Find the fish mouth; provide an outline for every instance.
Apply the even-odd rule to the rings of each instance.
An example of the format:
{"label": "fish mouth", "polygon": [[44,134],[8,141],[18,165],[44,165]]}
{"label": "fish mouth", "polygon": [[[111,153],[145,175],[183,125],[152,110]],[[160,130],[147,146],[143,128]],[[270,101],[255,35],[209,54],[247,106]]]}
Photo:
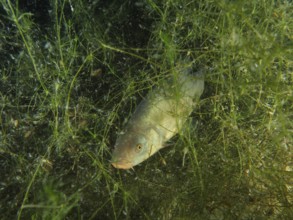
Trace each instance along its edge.
{"label": "fish mouth", "polygon": [[133,164],[132,163],[127,161],[128,160],[118,160],[120,161],[116,161],[111,163],[115,168],[120,169],[129,169],[133,167]]}

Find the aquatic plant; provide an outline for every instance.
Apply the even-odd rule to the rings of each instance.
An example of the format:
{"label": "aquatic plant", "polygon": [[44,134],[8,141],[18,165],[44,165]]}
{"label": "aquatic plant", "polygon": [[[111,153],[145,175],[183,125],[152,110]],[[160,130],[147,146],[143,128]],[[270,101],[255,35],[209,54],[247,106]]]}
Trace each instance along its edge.
{"label": "aquatic plant", "polygon": [[[113,1],[52,0],[45,3],[41,1],[22,1],[0,0],[0,59],[0,114],[0,219],[39,219],[237,219],[263,218],[280,219],[292,218],[292,115],[293,109],[292,80],[292,43],[293,9],[290,1],[247,1],[211,0],[185,1],[181,0]],[[175,70],[176,63],[186,58],[192,61],[195,69],[206,68],[205,91],[198,106],[189,118],[184,129],[168,143],[167,147],[131,171],[117,170],[110,165],[111,152],[119,132],[123,130],[126,122],[147,92],[170,76]]]}

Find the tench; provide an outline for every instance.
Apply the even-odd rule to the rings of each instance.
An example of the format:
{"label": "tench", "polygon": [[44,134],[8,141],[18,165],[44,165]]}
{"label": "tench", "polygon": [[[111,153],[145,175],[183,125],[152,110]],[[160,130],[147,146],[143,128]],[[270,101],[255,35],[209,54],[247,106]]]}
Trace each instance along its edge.
{"label": "tench", "polygon": [[180,130],[195,106],[196,102],[203,92],[204,88],[203,70],[196,73],[191,73],[192,69],[190,68],[183,68],[174,70],[172,79],[164,82],[161,86],[150,91],[145,99],[141,101],[134,113],[127,124],[124,132],[117,139],[112,156],[111,163],[115,168],[124,169],[128,169],[142,162],[164,147],[164,144]]}

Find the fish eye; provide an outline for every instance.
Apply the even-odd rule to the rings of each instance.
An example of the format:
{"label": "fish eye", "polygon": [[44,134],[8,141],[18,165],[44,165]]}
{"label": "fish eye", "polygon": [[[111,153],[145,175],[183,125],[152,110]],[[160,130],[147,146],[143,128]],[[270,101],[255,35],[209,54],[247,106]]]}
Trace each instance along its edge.
{"label": "fish eye", "polygon": [[139,152],[142,148],[142,144],[137,144],[136,147],[136,151]]}

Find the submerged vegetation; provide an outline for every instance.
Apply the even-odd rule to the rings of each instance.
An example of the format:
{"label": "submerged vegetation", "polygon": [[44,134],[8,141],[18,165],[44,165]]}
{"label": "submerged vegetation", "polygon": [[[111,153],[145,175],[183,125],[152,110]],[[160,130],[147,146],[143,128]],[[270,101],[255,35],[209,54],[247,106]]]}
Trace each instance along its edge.
{"label": "submerged vegetation", "polygon": [[[42,1],[21,1],[1,0],[0,15],[0,78],[0,219],[62,219],[293,219],[293,195],[292,191],[293,177],[292,151],[293,139],[293,42],[293,7],[291,1],[282,0],[268,1],[201,0],[193,1],[178,0],[112,1],[51,0],[46,3]],[[192,61],[196,69],[206,68],[204,95],[181,132],[169,142],[168,146],[133,170],[127,171],[115,170],[109,162],[116,138],[137,105],[147,92],[171,74],[177,62],[187,58]]]}

